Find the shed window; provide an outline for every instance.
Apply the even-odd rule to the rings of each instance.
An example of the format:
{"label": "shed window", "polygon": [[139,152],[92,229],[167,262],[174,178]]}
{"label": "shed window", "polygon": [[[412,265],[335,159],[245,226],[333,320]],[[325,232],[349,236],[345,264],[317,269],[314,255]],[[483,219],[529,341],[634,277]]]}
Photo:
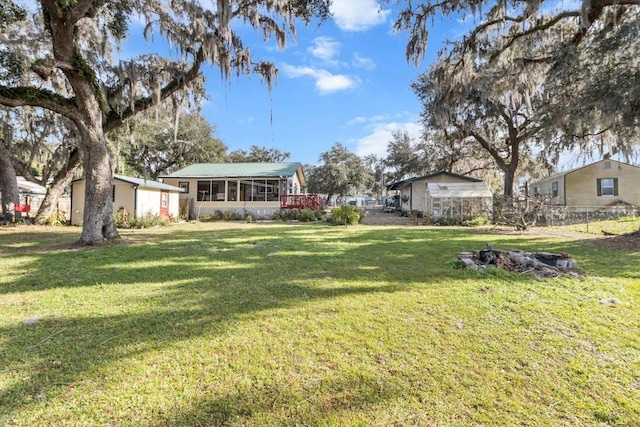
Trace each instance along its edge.
{"label": "shed window", "polygon": [[618,178],[602,178],[597,180],[597,196],[618,196]]}
{"label": "shed window", "polygon": [[552,197],[558,197],[558,183],[557,181],[553,181],[551,186],[552,192]]}
{"label": "shed window", "polygon": [[611,169],[611,162],[609,161],[605,161],[604,164],[604,169]]}

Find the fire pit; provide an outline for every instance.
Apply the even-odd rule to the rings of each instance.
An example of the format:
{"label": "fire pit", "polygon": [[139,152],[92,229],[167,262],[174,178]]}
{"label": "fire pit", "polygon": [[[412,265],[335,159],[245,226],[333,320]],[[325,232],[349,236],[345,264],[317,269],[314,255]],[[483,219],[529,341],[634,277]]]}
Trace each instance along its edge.
{"label": "fire pit", "polygon": [[577,265],[575,261],[566,253],[559,254],[547,252],[527,252],[519,250],[515,250],[507,251],[493,248],[492,244],[488,243],[486,249],[477,251],[461,252],[458,256],[459,263],[467,268],[476,270],[491,267],[501,268],[510,271],[533,274],[537,277],[558,277],[566,275],[576,277],[580,277],[580,272],[576,269]]}

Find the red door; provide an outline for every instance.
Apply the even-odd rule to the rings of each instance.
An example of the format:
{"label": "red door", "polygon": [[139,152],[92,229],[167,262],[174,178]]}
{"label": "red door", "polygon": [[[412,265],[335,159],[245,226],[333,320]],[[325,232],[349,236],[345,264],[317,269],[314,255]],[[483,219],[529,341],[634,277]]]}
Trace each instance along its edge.
{"label": "red door", "polygon": [[165,191],[161,191],[160,217],[169,218],[169,192]]}

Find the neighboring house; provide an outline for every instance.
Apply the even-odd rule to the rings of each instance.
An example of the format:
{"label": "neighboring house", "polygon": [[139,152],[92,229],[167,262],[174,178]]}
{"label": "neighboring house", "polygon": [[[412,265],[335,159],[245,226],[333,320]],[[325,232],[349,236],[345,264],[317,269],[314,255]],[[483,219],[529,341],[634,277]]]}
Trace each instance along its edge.
{"label": "neighboring house", "polygon": [[580,207],[599,208],[621,204],[628,204],[640,207],[640,167],[620,162],[607,158],[591,164],[564,172],[554,174],[544,179],[535,182],[529,185],[529,195],[548,197],[550,204],[576,208]]}
{"label": "neighboring house", "polygon": [[[17,182],[20,198],[20,204],[23,210],[22,211],[28,216],[37,212],[47,192],[46,188],[40,185],[27,180],[21,176],[17,176]],[[19,210],[17,206],[15,210]]]}
{"label": "neighboring house", "polygon": [[[29,216],[36,213],[39,208],[46,194],[46,188],[40,185],[27,180],[21,176],[16,177],[19,195],[18,205],[9,204],[9,209],[21,214],[23,216]],[[2,209],[0,209],[0,214],[2,213]],[[0,201],[1,199],[1,191],[0,193]]]}
{"label": "neighboring house", "polygon": [[479,215],[486,215],[491,208],[493,195],[487,185],[480,179],[444,171],[439,171],[428,175],[406,179],[389,185],[387,190],[396,190],[400,198],[400,208],[403,212],[416,211],[421,211],[426,215],[436,218],[443,216],[450,217],[461,217]]}
{"label": "neighboring house", "polygon": [[180,195],[182,212],[189,214],[189,218],[199,218],[204,214],[215,215],[216,212],[225,212],[243,218],[250,214],[257,219],[269,219],[282,208],[299,207],[318,208],[319,197],[312,195],[305,195],[306,183],[301,164],[297,162],[281,162],[279,163],[218,163],[194,164],[162,177],[165,182],[182,188],[185,192]]}
{"label": "neighboring house", "polygon": [[[179,193],[183,192],[181,188],[156,181],[118,175],[114,175],[112,189],[113,212],[122,211],[133,217],[141,217],[148,214],[166,217],[178,217],[179,211]],[[80,179],[72,182],[71,187],[71,225],[82,225],[85,197],[85,179]]]}

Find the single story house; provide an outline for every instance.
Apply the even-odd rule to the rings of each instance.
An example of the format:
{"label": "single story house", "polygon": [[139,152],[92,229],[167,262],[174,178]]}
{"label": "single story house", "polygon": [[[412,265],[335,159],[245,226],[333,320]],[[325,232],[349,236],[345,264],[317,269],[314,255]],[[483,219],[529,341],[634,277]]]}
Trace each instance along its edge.
{"label": "single story house", "polygon": [[[121,210],[135,217],[141,217],[145,215],[158,215],[166,217],[179,217],[179,195],[184,189],[157,181],[118,175],[113,175],[112,193],[113,209],[114,213]],[[85,195],[85,178],[72,181],[71,188],[71,225],[81,225],[83,219]]]}
{"label": "single story house", "polygon": [[619,204],[624,204],[640,206],[640,167],[606,158],[599,161],[577,168],[563,172],[557,173],[529,185],[529,196],[536,196],[547,197],[551,205],[563,206],[571,208],[602,208]]}
{"label": "single story house", "polygon": [[297,207],[318,207],[319,197],[312,195],[306,195],[306,182],[301,164],[297,162],[282,162],[272,163],[248,162],[246,163],[212,163],[194,164],[162,177],[163,182],[182,188],[184,192],[180,194],[181,211],[187,214],[189,218],[198,219],[204,214],[213,215],[217,212],[223,212],[241,218],[250,215],[257,219],[269,219],[282,208]]}
{"label": "single story house", "polygon": [[403,212],[416,211],[421,211],[424,215],[436,218],[443,216],[448,217],[461,217],[479,215],[487,215],[492,206],[493,196],[488,186],[481,180],[473,177],[461,175],[445,171],[439,171],[427,175],[411,178],[388,185],[388,190],[396,190],[400,197],[400,208]]}

